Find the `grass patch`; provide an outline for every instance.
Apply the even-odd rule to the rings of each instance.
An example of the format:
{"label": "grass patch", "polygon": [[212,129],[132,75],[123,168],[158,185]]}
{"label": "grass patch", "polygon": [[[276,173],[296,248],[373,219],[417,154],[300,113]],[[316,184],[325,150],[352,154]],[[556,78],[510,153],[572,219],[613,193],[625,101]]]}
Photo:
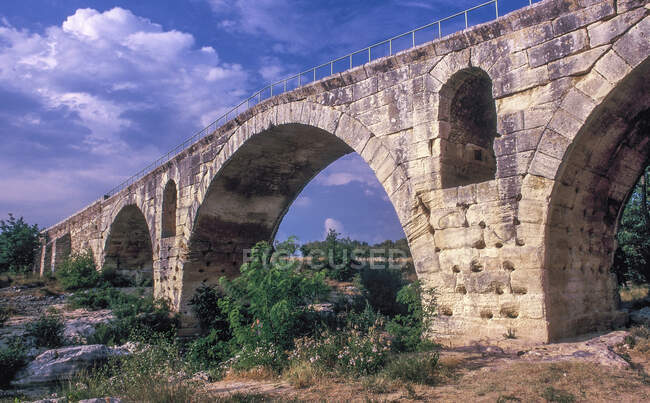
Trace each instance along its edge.
{"label": "grass patch", "polygon": [[383,372],[389,379],[397,379],[406,382],[419,384],[434,385],[438,382],[438,364],[439,356],[437,352],[431,352],[427,353],[421,353],[401,354],[390,359]]}
{"label": "grass patch", "polygon": [[34,338],[35,344],[42,347],[55,348],[62,347],[65,343],[64,332],[65,326],[62,318],[60,315],[53,313],[47,313],[42,315],[37,319],[27,325],[27,334]]}

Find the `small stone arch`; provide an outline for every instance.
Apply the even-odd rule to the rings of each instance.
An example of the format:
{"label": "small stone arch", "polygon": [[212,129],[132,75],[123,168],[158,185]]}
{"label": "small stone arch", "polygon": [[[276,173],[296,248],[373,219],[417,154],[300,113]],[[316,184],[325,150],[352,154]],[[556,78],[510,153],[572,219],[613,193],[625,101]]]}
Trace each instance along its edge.
{"label": "small stone arch", "polygon": [[161,238],[175,237],[176,233],[176,221],[177,199],[177,190],[176,183],[170,179],[167,183],[163,191],[161,226]]}
{"label": "small stone arch", "polygon": [[440,140],[440,168],[441,184],[443,188],[448,188],[482,182],[495,179],[496,170],[496,159],[493,147],[494,140],[497,136],[497,116],[495,103],[492,94],[492,81],[487,73],[480,68],[468,67],[454,73],[440,89],[438,113]]}
{"label": "small stone arch", "polygon": [[136,205],[130,204],[121,208],[110,226],[104,249],[103,269],[112,269],[142,285],[152,285],[153,277],[153,252],[150,232],[145,217],[140,209]]}

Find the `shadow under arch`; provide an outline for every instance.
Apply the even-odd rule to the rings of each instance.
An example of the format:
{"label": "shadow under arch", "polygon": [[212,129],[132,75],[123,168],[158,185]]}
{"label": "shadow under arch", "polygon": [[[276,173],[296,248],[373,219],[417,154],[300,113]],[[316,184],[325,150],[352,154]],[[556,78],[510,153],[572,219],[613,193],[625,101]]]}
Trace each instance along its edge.
{"label": "shadow under arch", "polygon": [[592,112],[565,154],[549,199],[544,267],[545,300],[550,341],[598,330],[604,330],[621,324],[625,319],[623,313],[617,310],[619,302],[616,279],[610,271],[616,247],[616,232],[622,210],[650,156],[650,60],[646,59],[626,76]]}
{"label": "shadow under arch", "polygon": [[336,135],[315,126],[299,123],[289,123],[274,126],[253,135],[240,146],[214,177],[196,214],[183,269],[182,293],[180,303],[180,312],[190,321],[187,303],[195,289],[202,284],[214,284],[220,276],[233,277],[237,275],[247,249],[262,240],[272,241],[284,216],[293,202],[303,189],[319,172],[341,157],[356,150]]}
{"label": "shadow under arch", "polygon": [[153,279],[153,252],[150,232],[145,217],[140,209],[135,205],[125,205],[118,213],[112,223],[105,243],[103,269],[115,269],[120,274],[142,285],[152,285]]}

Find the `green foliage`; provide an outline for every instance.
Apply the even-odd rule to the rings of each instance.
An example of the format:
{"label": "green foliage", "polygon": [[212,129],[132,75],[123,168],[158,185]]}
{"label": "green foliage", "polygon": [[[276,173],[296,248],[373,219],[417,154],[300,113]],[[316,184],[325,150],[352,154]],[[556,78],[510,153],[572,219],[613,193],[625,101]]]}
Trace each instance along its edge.
{"label": "green foliage", "polygon": [[325,371],[333,369],[340,374],[362,376],[376,373],[384,367],[389,350],[389,341],[385,338],[385,334],[380,330],[381,324],[377,324],[367,329],[356,329],[347,327],[341,331],[336,331],[327,330],[316,337],[305,337],[296,340],[296,346],[290,356],[290,361],[296,365],[301,362],[308,362],[312,365]]}
{"label": "green foliage", "polygon": [[39,229],[37,225],[28,225],[21,216],[18,220],[10,212],[8,220],[0,220],[0,272],[4,272],[25,273],[30,271],[35,260],[35,254],[39,245]]}
{"label": "green foliage", "polygon": [[545,389],[541,395],[545,399],[549,402],[566,403],[572,403],[576,401],[576,398],[571,393],[548,386]]}
{"label": "green foliage", "polygon": [[198,319],[202,333],[215,332],[219,339],[226,340],[230,338],[230,332],[228,319],[219,306],[219,301],[224,294],[216,287],[212,287],[204,285],[197,289],[195,293],[190,300],[189,304],[194,315]]}
{"label": "green foliage", "polygon": [[64,290],[75,290],[91,288],[97,286],[101,280],[101,275],[96,269],[92,253],[90,250],[80,253],[72,254],[61,263],[57,268],[55,275]]}
{"label": "green foliage", "polygon": [[355,272],[355,267],[360,267],[360,264],[353,259],[353,255],[355,242],[348,238],[339,238],[340,234],[333,229],[330,229],[324,242],[313,242],[305,244],[300,247],[301,253],[305,256],[311,257],[311,266],[318,269],[323,269],[328,277],[340,281],[346,281],[351,279]]}
{"label": "green foliage", "polygon": [[64,331],[65,326],[61,317],[57,314],[43,314],[36,320],[27,325],[27,334],[35,339],[35,342],[37,346],[52,348],[57,348],[63,346],[65,342]]}
{"label": "green foliage", "polygon": [[9,319],[10,315],[10,313],[6,306],[0,305],[0,328],[4,326],[5,322]]}
{"label": "green foliage", "polygon": [[178,325],[178,316],[171,314],[168,303],[163,300],[157,300],[150,296],[129,295],[119,291],[111,300],[109,306],[116,318],[107,324],[101,324],[96,327],[96,331],[86,340],[90,344],[120,345],[136,337],[146,340],[161,337],[173,338]]}
{"label": "green foliage", "polygon": [[217,368],[219,364],[225,361],[233,355],[233,343],[229,341],[224,340],[222,336],[216,329],[212,329],[207,335],[196,339],[189,344],[187,349],[186,356],[188,362],[192,363],[194,367],[198,369],[211,368]]}
{"label": "green foliage", "polygon": [[393,357],[386,366],[384,373],[392,379],[397,379],[408,382],[432,385],[436,383],[439,370],[438,362],[439,358],[438,352],[425,352],[427,353],[407,354],[400,354]]}
{"label": "green foliage", "polygon": [[68,298],[68,304],[72,309],[84,308],[93,311],[103,309],[108,309],[124,302],[129,297],[115,288],[105,285],[100,288],[96,288],[88,290],[78,291]]}
{"label": "green foliage", "polygon": [[621,285],[626,282],[650,282],[650,205],[648,201],[648,183],[650,179],[650,167],[647,167],[629,198],[622,214],[617,235],[618,247],[615,253],[612,269]]}
{"label": "green foliage", "polygon": [[[77,379],[73,379],[65,388],[62,394],[70,401],[75,401],[103,396],[119,396],[126,401],[143,402],[191,402],[202,401],[196,396],[199,392],[197,385],[189,379],[187,366],[184,362],[178,344],[163,337],[156,337],[145,341],[150,344],[144,345],[133,354],[114,358],[105,366],[80,375]],[[143,342],[146,340],[135,340]]]}
{"label": "green foliage", "polygon": [[3,347],[0,347],[0,387],[8,386],[14,376],[26,363],[27,356],[25,347],[20,338],[16,337],[8,341],[7,345]]}
{"label": "green foliage", "polygon": [[[318,300],[327,290],[322,273],[298,273],[295,262],[271,260],[271,248],[266,242],[260,242],[251,250],[251,261],[241,266],[240,276],[233,280],[221,279],[220,284],[225,294],[219,301],[219,307],[226,316],[235,342],[242,350],[242,356],[252,356],[259,355],[264,363],[269,355],[273,355],[275,365],[285,352],[293,347],[293,338],[308,332],[315,325],[306,319],[311,311],[310,304]],[[276,350],[279,356],[275,356]]]}
{"label": "green foliage", "polygon": [[373,309],[385,315],[392,317],[398,314],[406,314],[408,311],[405,305],[397,301],[397,293],[406,283],[400,270],[394,269],[371,269],[367,268],[360,271],[359,276],[359,287],[363,292],[364,296]]}
{"label": "green foliage", "polygon": [[424,290],[419,282],[414,282],[401,288],[397,294],[396,301],[406,306],[408,313],[396,315],[387,325],[387,330],[393,337],[393,350],[404,352],[428,350],[434,347],[433,343],[429,341],[424,337],[424,333],[429,329],[436,314],[436,301],[433,289]]}

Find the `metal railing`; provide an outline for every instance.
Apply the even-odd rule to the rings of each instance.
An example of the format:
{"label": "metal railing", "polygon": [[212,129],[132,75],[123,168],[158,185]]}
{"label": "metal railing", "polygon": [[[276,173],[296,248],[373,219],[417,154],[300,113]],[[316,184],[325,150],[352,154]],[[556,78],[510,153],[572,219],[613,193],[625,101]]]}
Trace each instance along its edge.
{"label": "metal railing", "polygon": [[[190,145],[211,133],[252,106],[256,105],[267,99],[279,94],[299,88],[305,85],[334,74],[336,66],[345,64],[347,70],[373,60],[373,49],[388,46],[387,54],[375,56],[375,60],[385,56],[390,56],[400,51],[416,47],[416,34],[430,29],[434,30],[434,35],[425,42],[442,38],[458,31],[458,29],[443,35],[443,23],[463,15],[465,29],[469,27],[469,13],[489,6],[494,5],[494,18],[499,18],[499,0],[491,0],[404,33],[374,44],[362,49],[332,60],[266,86],[219,117],[214,121],[132,176],[113,188],[104,195],[105,199],[114,195],[173,158]],[[410,39],[410,45],[396,51],[394,43],[403,38]],[[533,0],[523,0],[520,8],[526,5],[532,5]],[[318,78],[318,72],[324,70],[328,73],[322,77]],[[355,57],[361,55],[362,63],[354,62]]]}

